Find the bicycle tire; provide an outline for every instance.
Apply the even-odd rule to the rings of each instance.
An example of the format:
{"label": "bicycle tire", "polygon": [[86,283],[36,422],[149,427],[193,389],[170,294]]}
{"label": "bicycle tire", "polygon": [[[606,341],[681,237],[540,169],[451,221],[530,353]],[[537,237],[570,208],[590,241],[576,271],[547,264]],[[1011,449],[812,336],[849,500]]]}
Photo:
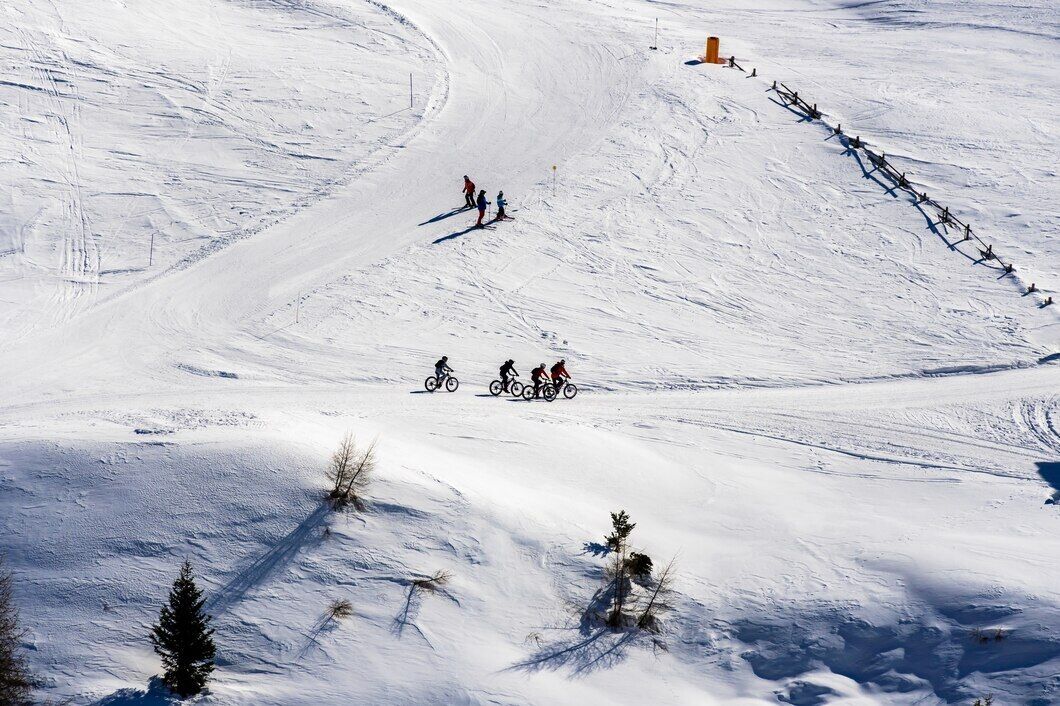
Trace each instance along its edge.
{"label": "bicycle tire", "polygon": [[534,395],[533,387],[529,385],[525,385],[522,391],[521,395],[524,400],[530,401],[533,399]]}
{"label": "bicycle tire", "polygon": [[565,383],[563,390],[563,396],[567,399],[572,399],[578,394],[578,389],[576,385],[572,383]]}
{"label": "bicycle tire", "polygon": [[557,391],[554,386],[549,384],[550,385],[546,385],[542,388],[541,395],[545,400],[550,402],[555,400],[557,396]]}
{"label": "bicycle tire", "polygon": [[513,396],[517,397],[521,397],[525,386],[521,382],[513,381],[510,385],[510,390]]}
{"label": "bicycle tire", "polygon": [[449,392],[454,392],[458,389],[459,385],[459,380],[453,377],[447,377],[445,384],[446,390]]}
{"label": "bicycle tire", "polygon": [[489,386],[489,392],[494,396],[499,396],[503,391],[503,383],[498,380],[493,380]]}
{"label": "bicycle tire", "polygon": [[434,377],[429,377],[425,379],[424,384],[425,389],[429,392],[433,392],[437,389],[438,385],[438,380]]}

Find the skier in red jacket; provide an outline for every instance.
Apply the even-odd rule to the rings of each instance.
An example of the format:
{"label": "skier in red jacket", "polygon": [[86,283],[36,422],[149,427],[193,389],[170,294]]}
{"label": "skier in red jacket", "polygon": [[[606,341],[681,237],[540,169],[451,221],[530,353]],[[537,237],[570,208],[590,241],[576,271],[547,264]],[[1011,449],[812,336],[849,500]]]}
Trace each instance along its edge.
{"label": "skier in red jacket", "polygon": [[465,202],[466,208],[475,208],[475,185],[466,174],[464,176],[464,183],[463,192],[465,195]]}

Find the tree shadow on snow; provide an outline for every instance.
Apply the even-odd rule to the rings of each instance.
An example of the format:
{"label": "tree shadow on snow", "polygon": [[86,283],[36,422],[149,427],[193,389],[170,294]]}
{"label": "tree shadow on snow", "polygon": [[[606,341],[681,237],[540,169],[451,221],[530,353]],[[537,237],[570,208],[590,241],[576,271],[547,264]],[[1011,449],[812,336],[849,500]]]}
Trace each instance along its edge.
{"label": "tree shadow on snow", "polygon": [[408,589],[405,602],[402,608],[392,621],[391,632],[398,638],[402,637],[406,628],[411,627],[433,651],[434,646],[423,632],[414,622],[419,612],[424,594],[432,595],[440,595],[460,605],[455,597],[442,587],[436,587],[432,589],[426,588],[415,581],[407,581]]}
{"label": "tree shadow on snow", "polygon": [[615,631],[605,625],[605,619],[613,598],[614,584],[613,580],[595,593],[586,608],[579,615],[577,625],[550,630],[558,633],[558,638],[547,642],[535,634],[537,650],[526,659],[512,665],[505,670],[531,672],[546,670],[570,669],[573,674],[581,675],[615,666],[625,659],[627,648],[643,636],[639,631]]}
{"label": "tree shadow on snow", "polygon": [[297,658],[301,659],[308,655],[312,648],[319,645],[319,638],[322,634],[331,632],[338,628],[339,623],[336,618],[328,612],[324,612],[315,622],[306,636],[306,641],[299,650]]}
{"label": "tree shadow on snow", "polygon": [[320,539],[320,535],[316,531],[323,523],[329,511],[329,504],[323,501],[315,510],[292,531],[278,542],[262,556],[234,577],[214,595],[207,605],[207,610],[212,613],[224,612],[238,602],[252,589],[261,584],[272,574],[284,568],[292,561],[302,548],[311,542]]}
{"label": "tree shadow on snow", "polygon": [[1053,488],[1054,492],[1052,496],[1045,501],[1048,504],[1060,505],[1060,462],[1037,462],[1038,471],[1042,478]]}
{"label": "tree shadow on snow", "polygon": [[162,682],[160,678],[156,676],[151,679],[146,690],[135,688],[123,688],[90,704],[90,706],[166,706],[180,702],[178,698],[174,696]]}
{"label": "tree shadow on snow", "polygon": [[590,554],[595,557],[606,556],[612,551],[609,546],[596,542],[585,542],[583,546],[583,554]]}

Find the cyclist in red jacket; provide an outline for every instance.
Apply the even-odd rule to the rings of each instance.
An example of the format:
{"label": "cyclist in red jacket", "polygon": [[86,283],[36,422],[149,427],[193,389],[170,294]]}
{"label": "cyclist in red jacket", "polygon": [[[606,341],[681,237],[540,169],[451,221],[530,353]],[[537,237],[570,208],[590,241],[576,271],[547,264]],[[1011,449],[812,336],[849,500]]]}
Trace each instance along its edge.
{"label": "cyclist in red jacket", "polygon": [[565,383],[565,380],[569,380],[571,377],[565,368],[565,360],[563,358],[550,368],[551,379],[558,392],[560,391]]}
{"label": "cyclist in red jacket", "polygon": [[534,386],[534,397],[536,398],[540,396],[541,390],[548,379],[548,375],[546,371],[546,367],[544,363],[541,363],[540,366],[531,371],[531,380]]}

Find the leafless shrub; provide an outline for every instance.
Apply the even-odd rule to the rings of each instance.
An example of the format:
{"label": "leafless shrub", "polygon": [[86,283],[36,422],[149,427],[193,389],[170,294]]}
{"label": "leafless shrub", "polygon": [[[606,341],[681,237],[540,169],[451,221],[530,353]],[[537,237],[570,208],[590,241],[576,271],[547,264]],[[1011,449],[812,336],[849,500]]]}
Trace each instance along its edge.
{"label": "leafless shrub", "polygon": [[365,449],[358,448],[353,434],[348,431],[333,454],[325,471],[325,475],[332,486],[330,496],[334,501],[336,509],[351,504],[359,508],[369,486],[376,466],[375,440]]}
{"label": "leafless shrub", "polygon": [[644,603],[637,620],[637,626],[642,629],[657,634],[660,630],[659,618],[661,614],[673,610],[673,606],[670,601],[673,590],[674,571],[675,559],[671,559],[665,568],[656,579],[651,592]]}
{"label": "leafless shrub", "polygon": [[332,600],[329,604],[326,613],[328,621],[341,621],[353,615],[353,608],[352,603],[347,599],[343,598]]}
{"label": "leafless shrub", "polygon": [[3,565],[3,558],[0,556],[0,704],[14,706],[22,706],[30,703],[30,695],[33,688],[33,682],[21,644],[25,632],[20,628],[18,611],[13,601],[13,583],[11,574]]}
{"label": "leafless shrub", "polygon": [[445,587],[451,579],[453,575],[450,571],[440,570],[430,577],[417,579],[412,582],[413,587],[417,589],[422,589],[433,593]]}
{"label": "leafless shrub", "polygon": [[969,636],[972,641],[985,645],[992,641],[999,642],[1004,640],[1008,635],[1004,628],[1000,628],[984,629],[980,627],[976,627],[969,631]]}
{"label": "leafless shrub", "polygon": [[976,699],[973,706],[992,706],[994,699],[993,695],[988,695],[981,698]]}

